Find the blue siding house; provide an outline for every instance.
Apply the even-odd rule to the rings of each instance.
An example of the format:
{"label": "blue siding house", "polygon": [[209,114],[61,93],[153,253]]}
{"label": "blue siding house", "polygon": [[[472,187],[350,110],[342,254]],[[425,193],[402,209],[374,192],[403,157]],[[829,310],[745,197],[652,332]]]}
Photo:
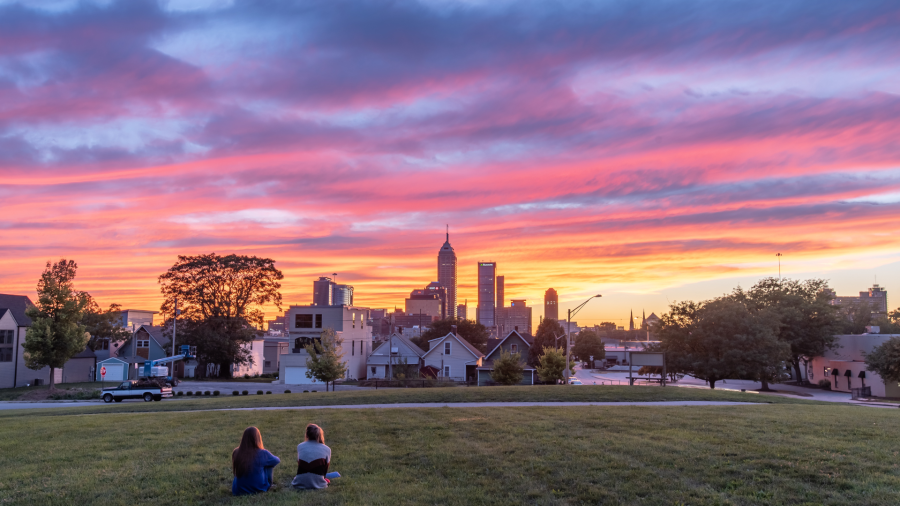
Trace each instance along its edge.
{"label": "blue siding house", "polygon": [[524,365],[523,378],[521,384],[526,385],[533,385],[535,382],[536,370],[527,364],[527,359],[529,350],[531,343],[518,332],[514,330],[496,344],[488,353],[484,360],[482,365],[477,368],[478,380],[478,385],[480,386],[492,383],[491,374],[493,370],[493,361],[499,358],[502,352],[507,352],[513,354],[520,354],[520,362]]}

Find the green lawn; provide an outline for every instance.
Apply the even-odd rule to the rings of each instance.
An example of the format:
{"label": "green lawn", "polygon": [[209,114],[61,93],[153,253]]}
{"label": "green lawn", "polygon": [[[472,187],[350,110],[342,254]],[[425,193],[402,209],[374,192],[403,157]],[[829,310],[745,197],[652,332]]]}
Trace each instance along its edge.
{"label": "green lawn", "polygon": [[[739,401],[753,403],[795,404],[799,403],[816,404],[817,402],[778,396],[704,389],[649,386],[561,386],[472,387],[365,390],[336,392],[316,392],[262,395],[234,396],[179,397],[158,402],[148,403],[134,401],[91,407],[42,410],[47,415],[150,411],[179,411],[241,407],[339,405],[434,402],[447,403],[466,402],[583,401],[606,401],[611,402],[634,401],[696,400],[707,401]],[[0,411],[0,418],[26,413],[19,411]],[[28,414],[33,416],[35,410],[29,410]]]}
{"label": "green lawn", "polygon": [[[0,389],[0,401],[12,401],[17,400],[24,395],[36,391],[46,391],[50,388],[47,384],[41,386],[37,386],[13,388]],[[92,390],[101,388],[101,382],[86,382],[82,383],[65,383],[55,385],[56,389],[61,391],[73,389],[79,389]],[[102,385],[108,387],[116,386],[117,382],[107,382]]]}
{"label": "green lawn", "polygon": [[[848,504],[891,505],[900,503],[900,472],[897,465],[900,436],[898,411],[838,405],[793,404],[726,407],[676,407],[464,408],[170,413],[4,417],[0,440],[0,504],[288,504],[644,504],[651,505]],[[283,459],[274,476],[282,489],[261,496],[231,499],[230,451],[237,445],[242,430],[251,424],[260,427],[267,447]],[[326,491],[296,492],[285,488],[294,473],[295,449],[306,423],[320,423],[334,452],[333,467],[345,476]]]}

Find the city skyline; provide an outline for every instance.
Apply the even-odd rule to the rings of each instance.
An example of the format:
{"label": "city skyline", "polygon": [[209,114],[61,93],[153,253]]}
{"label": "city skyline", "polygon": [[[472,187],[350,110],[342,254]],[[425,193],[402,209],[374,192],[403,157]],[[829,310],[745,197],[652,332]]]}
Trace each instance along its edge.
{"label": "city skyline", "polygon": [[0,284],[4,292],[31,295],[46,261],[66,257],[80,264],[76,285],[104,303],[157,310],[161,300],[157,278],[182,255],[239,253],[273,258],[284,273],[285,302],[310,303],[309,281],[338,272],[340,282],[354,287],[354,304],[367,307],[398,307],[410,290],[435,280],[435,248],[445,224],[453,226],[458,269],[457,304],[477,298],[477,262],[487,258],[503,266],[506,293],[528,301],[539,318],[543,291],[552,286],[559,292],[561,313],[598,291],[605,296],[579,313],[578,322],[625,321],[630,309],[663,314],[674,300],[707,299],[778,273],[777,252],[785,278],[827,278],[838,295],[853,295],[877,282],[892,293],[900,292],[900,175],[897,143],[900,85],[898,5],[877,2],[823,7],[820,2],[783,2],[650,4],[634,10],[616,2],[586,3],[563,9],[531,2],[378,4],[363,2],[349,10],[337,2],[302,4],[135,2],[51,2],[41,6],[0,4],[0,177]]}

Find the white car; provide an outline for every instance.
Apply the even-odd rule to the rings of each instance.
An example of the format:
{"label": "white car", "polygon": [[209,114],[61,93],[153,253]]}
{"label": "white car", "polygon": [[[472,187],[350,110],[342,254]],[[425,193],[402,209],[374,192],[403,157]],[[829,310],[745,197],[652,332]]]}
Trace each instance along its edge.
{"label": "white car", "polygon": [[583,385],[583,384],[580,380],[576,379],[570,379],[569,384],[572,385]]}
{"label": "white car", "polygon": [[140,382],[131,380],[122,383],[116,387],[103,389],[101,398],[105,403],[116,402],[120,402],[125,399],[142,399],[146,402],[155,401],[160,401],[165,397],[172,397],[172,390],[168,387],[163,387],[145,382]]}

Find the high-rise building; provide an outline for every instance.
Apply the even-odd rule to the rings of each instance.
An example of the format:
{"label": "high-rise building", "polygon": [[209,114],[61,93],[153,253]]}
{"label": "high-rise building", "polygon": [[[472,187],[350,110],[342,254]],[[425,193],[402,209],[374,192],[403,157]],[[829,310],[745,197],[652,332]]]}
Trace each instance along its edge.
{"label": "high-rise building", "polygon": [[858,296],[837,296],[832,288],[825,288],[824,291],[832,296],[831,304],[839,306],[847,306],[865,303],[869,305],[872,313],[888,313],[888,308],[887,293],[885,289],[876,284],[872,284],[874,285],[866,291],[860,291]]}
{"label": "high-rise building", "polygon": [[505,276],[496,276],[496,308],[501,308],[505,306]]}
{"label": "high-rise building", "polygon": [[463,320],[467,319],[467,305],[465,304],[459,304],[457,307],[457,318]]}
{"label": "high-rise building", "polygon": [[478,301],[476,317],[476,321],[480,323],[489,329],[495,326],[496,270],[497,266],[496,262],[478,262]]}
{"label": "high-rise building", "polygon": [[448,228],[445,242],[441,248],[438,255],[438,283],[446,289],[446,300],[445,305],[448,311],[448,317],[457,318],[457,257],[452,247],[449,242],[449,230]]}
{"label": "high-rise building", "polygon": [[417,289],[412,291],[409,297],[405,301],[405,314],[423,314],[429,317],[434,317],[441,318],[443,313],[442,302],[439,294],[433,291]]}
{"label": "high-rise building", "polygon": [[444,319],[448,318],[451,313],[449,306],[447,293],[447,289],[438,282],[435,281],[426,286],[424,291],[427,293],[436,295],[441,302],[441,308],[442,306],[440,317]]}
{"label": "high-rise building", "polygon": [[497,333],[498,337],[505,337],[510,332],[515,330],[523,334],[532,334],[532,308],[528,307],[524,299],[512,299],[510,307],[499,307],[495,309]]}
{"label": "high-rise building", "polygon": [[353,306],[353,297],[354,289],[352,286],[343,284],[334,284],[332,288],[333,289],[332,296],[332,305],[340,305]]}
{"label": "high-rise building", "polygon": [[314,281],[314,286],[313,305],[318,306],[331,306],[333,303],[333,289],[334,283],[330,277],[321,277],[316,281]]}
{"label": "high-rise building", "polygon": [[559,321],[558,304],[558,295],[554,288],[550,288],[545,292],[544,303],[544,318],[556,320]]}

